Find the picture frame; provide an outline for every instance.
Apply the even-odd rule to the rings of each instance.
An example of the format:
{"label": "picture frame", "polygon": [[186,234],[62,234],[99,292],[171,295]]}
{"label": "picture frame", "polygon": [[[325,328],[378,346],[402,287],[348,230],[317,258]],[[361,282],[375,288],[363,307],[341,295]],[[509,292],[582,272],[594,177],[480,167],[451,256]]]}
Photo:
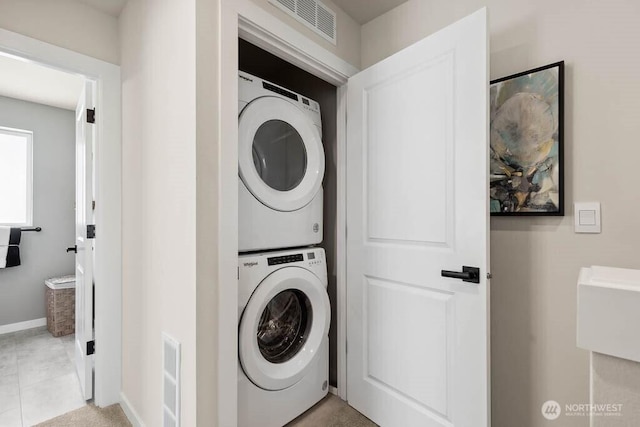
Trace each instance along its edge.
{"label": "picture frame", "polygon": [[564,216],[564,60],[494,80],[490,81],[490,216]]}

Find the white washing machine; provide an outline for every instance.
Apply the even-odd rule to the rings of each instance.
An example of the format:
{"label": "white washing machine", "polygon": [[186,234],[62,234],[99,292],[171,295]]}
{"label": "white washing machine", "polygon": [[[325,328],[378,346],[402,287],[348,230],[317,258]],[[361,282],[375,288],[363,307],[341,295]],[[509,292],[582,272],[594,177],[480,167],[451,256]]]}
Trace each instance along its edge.
{"label": "white washing machine", "polygon": [[238,145],[239,179],[239,252],[306,246],[321,243],[323,234],[323,192],[322,185],[325,163],[323,147],[320,108],[317,102],[246,73],[239,72],[239,122]]}
{"label": "white washing machine", "polygon": [[324,250],[318,247],[239,256],[239,304],[238,423],[238,427],[280,427],[301,414],[323,398],[328,393],[328,336],[331,312],[327,291],[327,270]]}

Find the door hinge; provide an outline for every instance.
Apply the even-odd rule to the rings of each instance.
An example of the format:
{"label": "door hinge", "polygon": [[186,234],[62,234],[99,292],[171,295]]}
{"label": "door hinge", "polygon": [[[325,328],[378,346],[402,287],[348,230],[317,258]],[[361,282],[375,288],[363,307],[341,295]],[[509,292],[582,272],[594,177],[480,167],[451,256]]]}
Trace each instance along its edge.
{"label": "door hinge", "polygon": [[86,110],[87,114],[87,123],[95,123],[95,109],[88,109]]}
{"label": "door hinge", "polygon": [[87,239],[94,239],[95,237],[95,225],[91,224],[93,225],[87,225]]}
{"label": "door hinge", "polygon": [[88,342],[87,341],[86,351],[86,355],[93,355],[95,352],[95,341],[93,340]]}

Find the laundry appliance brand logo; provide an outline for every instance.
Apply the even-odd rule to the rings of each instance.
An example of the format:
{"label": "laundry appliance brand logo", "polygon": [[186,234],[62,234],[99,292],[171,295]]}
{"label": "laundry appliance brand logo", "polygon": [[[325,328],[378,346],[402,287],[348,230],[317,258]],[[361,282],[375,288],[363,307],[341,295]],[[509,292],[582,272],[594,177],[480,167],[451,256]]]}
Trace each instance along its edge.
{"label": "laundry appliance brand logo", "polygon": [[253,80],[242,75],[239,75],[240,78],[249,82],[253,82]]}
{"label": "laundry appliance brand logo", "polygon": [[252,261],[254,262],[246,262],[242,264],[246,267],[252,267],[258,265],[258,262]]}
{"label": "laundry appliance brand logo", "polygon": [[544,403],[541,408],[542,415],[548,420],[555,420],[560,417],[561,413],[561,408],[559,403],[553,400],[549,400]]}

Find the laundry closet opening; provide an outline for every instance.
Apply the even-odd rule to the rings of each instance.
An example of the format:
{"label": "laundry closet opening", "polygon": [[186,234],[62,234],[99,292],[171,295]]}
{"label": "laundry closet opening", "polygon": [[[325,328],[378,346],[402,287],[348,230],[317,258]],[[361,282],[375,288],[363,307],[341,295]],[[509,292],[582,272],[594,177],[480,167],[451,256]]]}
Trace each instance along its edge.
{"label": "laundry closet opening", "polygon": [[322,186],[324,191],[323,204],[323,238],[321,243],[314,246],[324,248],[326,257],[328,285],[327,289],[331,308],[331,324],[329,332],[329,383],[333,388],[338,386],[337,362],[338,358],[337,335],[337,325],[336,258],[337,178],[337,88],[333,85],[246,41],[239,38],[239,70],[273,83],[317,102],[320,108],[322,124],[322,140],[325,162]]}

